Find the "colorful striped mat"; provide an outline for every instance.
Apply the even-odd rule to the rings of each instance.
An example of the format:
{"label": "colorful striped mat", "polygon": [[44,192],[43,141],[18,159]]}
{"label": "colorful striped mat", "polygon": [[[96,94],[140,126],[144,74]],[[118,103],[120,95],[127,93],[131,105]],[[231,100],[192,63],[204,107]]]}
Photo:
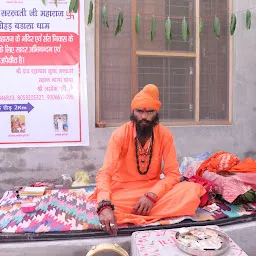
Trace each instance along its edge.
{"label": "colorful striped mat", "polygon": [[[23,197],[17,200],[15,192],[11,191],[6,192],[0,201],[0,232],[5,233],[31,233],[54,232],[80,231],[90,229],[95,230],[99,230],[99,220],[95,210],[96,202],[87,199],[91,193],[93,193],[94,187],[88,187],[90,188],[69,189],[51,190],[47,190],[43,196],[31,197]],[[159,221],[149,225],[166,225],[175,224],[187,219],[198,222],[199,221],[215,220],[229,218],[240,217],[240,216],[253,214],[255,212],[248,212],[243,205],[231,205],[224,203],[219,203],[221,210],[211,213],[199,208],[195,217],[188,216],[172,218]],[[36,211],[32,213],[23,213],[20,206],[21,202],[32,202],[36,203]],[[122,225],[120,228],[135,227],[130,225]]]}

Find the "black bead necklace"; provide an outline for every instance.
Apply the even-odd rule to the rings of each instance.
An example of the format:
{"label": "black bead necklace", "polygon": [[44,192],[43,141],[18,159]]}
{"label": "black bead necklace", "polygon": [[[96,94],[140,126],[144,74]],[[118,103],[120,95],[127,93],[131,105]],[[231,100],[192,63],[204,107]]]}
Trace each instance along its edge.
{"label": "black bead necklace", "polygon": [[153,151],[153,143],[154,137],[153,139],[153,135],[152,133],[151,145],[149,155],[149,159],[146,171],[144,172],[143,173],[140,169],[139,160],[138,152],[139,148],[139,142],[138,138],[136,138],[135,143],[136,159],[137,164],[137,168],[138,172],[142,175],[146,175],[148,173],[151,163]]}

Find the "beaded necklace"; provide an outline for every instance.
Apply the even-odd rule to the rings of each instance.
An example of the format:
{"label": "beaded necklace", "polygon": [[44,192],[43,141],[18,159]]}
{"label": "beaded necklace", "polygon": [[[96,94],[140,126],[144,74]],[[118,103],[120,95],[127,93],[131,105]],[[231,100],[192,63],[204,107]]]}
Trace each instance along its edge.
{"label": "beaded necklace", "polygon": [[[153,134],[150,138],[150,141],[147,149],[145,153],[144,154],[140,143],[138,138],[136,136],[135,145],[136,156],[137,168],[138,172],[142,175],[146,175],[148,173],[151,163],[153,151]],[[145,159],[149,154],[149,159],[146,171],[142,172],[140,169],[140,166],[138,152],[139,150],[139,154],[142,155],[142,161],[141,159],[142,165],[144,168]]]}

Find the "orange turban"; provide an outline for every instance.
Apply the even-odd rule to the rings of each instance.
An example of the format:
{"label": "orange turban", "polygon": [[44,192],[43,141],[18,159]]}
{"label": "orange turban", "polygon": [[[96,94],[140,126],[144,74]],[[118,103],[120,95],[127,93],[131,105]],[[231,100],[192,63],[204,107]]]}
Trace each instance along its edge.
{"label": "orange turban", "polygon": [[155,85],[151,84],[147,84],[139,93],[137,93],[132,101],[131,106],[132,111],[138,108],[147,108],[152,109],[158,112],[161,106],[161,103],[159,99],[159,93],[158,89]]}

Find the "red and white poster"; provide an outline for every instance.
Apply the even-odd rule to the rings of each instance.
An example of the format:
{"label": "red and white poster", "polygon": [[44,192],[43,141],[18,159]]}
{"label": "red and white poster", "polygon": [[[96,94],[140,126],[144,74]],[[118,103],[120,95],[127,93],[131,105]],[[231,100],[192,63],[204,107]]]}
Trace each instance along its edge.
{"label": "red and white poster", "polygon": [[0,72],[1,76],[0,99],[0,147],[5,148],[17,147],[68,146],[89,146],[88,108],[87,101],[86,62],[84,16],[84,1],[80,1],[77,13],[69,13],[69,0],[59,0],[56,7],[54,0],[46,0],[46,5],[40,0],[2,0],[0,8]]}

